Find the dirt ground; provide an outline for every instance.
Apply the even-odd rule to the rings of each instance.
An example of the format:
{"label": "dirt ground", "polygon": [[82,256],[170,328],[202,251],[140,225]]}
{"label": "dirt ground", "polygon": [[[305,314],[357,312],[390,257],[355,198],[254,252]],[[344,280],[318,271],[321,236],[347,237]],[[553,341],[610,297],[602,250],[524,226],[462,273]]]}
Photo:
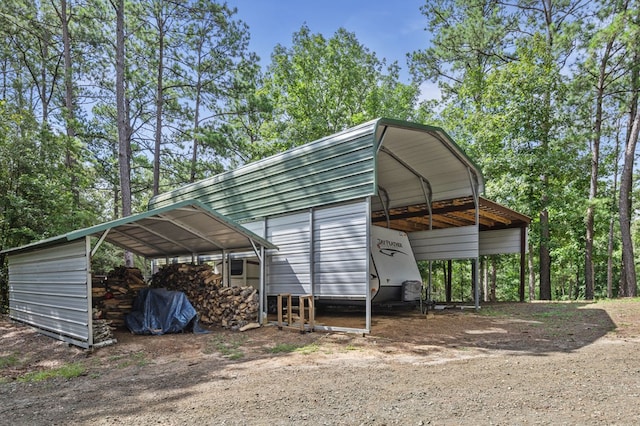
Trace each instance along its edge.
{"label": "dirt ground", "polygon": [[[331,332],[300,333],[271,326],[239,333],[213,328],[209,334],[184,334],[157,336],[135,336],[123,330],[116,333],[118,344],[92,351],[84,351],[36,333],[29,328],[0,317],[0,424],[185,425],[274,425],[297,424],[324,425],[461,425],[590,424],[631,425],[640,423],[640,299],[590,303],[539,303],[486,305],[479,311],[446,308],[426,317],[418,311],[383,312],[374,314],[371,335],[361,335]],[[29,371],[47,371],[72,362],[85,367],[83,375],[70,379],[56,378],[34,382],[24,380]]]}

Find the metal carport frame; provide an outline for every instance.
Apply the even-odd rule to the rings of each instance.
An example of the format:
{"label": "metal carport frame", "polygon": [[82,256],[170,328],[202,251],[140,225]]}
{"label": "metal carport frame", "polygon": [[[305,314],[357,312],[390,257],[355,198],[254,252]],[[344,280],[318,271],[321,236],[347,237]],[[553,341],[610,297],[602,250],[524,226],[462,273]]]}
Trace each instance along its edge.
{"label": "metal carport frame", "polygon": [[[45,334],[76,345],[87,348],[93,345],[92,326],[91,259],[104,240],[148,259],[175,257],[188,254],[192,255],[239,250],[253,250],[260,261],[260,311],[258,321],[261,321],[264,308],[265,282],[264,258],[266,249],[278,249],[275,245],[197,201],[187,200],[178,203],[101,224],[23,246],[2,251],[9,257],[9,288],[10,318],[34,326]],[[99,238],[91,248],[91,237]]]}

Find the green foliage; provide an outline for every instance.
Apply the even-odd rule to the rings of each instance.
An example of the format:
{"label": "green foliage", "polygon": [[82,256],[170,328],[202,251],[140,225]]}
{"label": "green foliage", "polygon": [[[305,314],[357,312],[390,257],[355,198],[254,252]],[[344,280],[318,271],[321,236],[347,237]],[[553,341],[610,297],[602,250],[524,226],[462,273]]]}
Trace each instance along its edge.
{"label": "green foliage", "polygon": [[385,69],[385,61],[379,59],[356,39],[354,34],[341,27],[329,40],[321,34],[313,34],[307,26],[303,26],[294,34],[290,48],[279,45],[275,47],[264,85],[274,103],[275,120],[263,130],[264,139],[274,142],[274,150],[282,150],[335,133],[379,116],[391,115],[395,118],[406,119],[413,115],[413,106],[417,97],[417,85],[408,86],[398,82],[398,65],[393,64]]}
{"label": "green foliage", "polygon": [[17,382],[23,382],[27,383],[32,382],[38,382],[58,378],[69,380],[86,374],[86,368],[81,363],[74,363],[61,366],[62,367],[46,370],[31,372],[17,378]]}
{"label": "green foliage", "polygon": [[207,343],[204,352],[209,354],[216,352],[226,358],[233,360],[237,360],[244,357],[244,353],[240,347],[246,342],[246,336],[240,336],[235,338],[231,338],[219,335],[211,338]]}
{"label": "green foliage", "polygon": [[[65,165],[65,158],[68,147],[64,137],[57,136],[48,130],[39,126],[33,113],[27,110],[19,109],[5,101],[0,101],[0,169],[0,250],[18,246],[66,232],[76,228],[87,226],[94,216],[94,205],[84,201],[76,203],[70,190],[72,176],[79,177],[78,173]],[[1,255],[0,263],[0,310],[5,311],[8,304],[5,256]],[[77,186],[84,185],[87,181],[75,179]]]}
{"label": "green foliage", "polygon": [[13,355],[4,356],[0,357],[0,369],[4,369],[5,368],[14,366],[18,364],[19,363],[19,359],[16,355],[12,354]]}
{"label": "green foliage", "polygon": [[[508,5],[492,0],[436,0],[427,2],[420,8],[432,42],[408,56],[413,83],[399,82],[399,65],[378,58],[345,27],[331,35],[315,34],[305,25],[292,35],[291,47],[276,45],[264,76],[256,55],[248,50],[250,30],[227,4],[206,1],[174,2],[133,0],[126,2],[126,77],[127,131],[131,139],[133,211],[143,211],[152,193],[154,166],[159,166],[160,192],[307,142],[381,116],[425,122],[445,128],[484,172],[487,196],[533,218],[528,242],[538,271],[540,247],[548,247],[552,260],[552,290],[554,297],[574,300],[584,294],[585,212],[590,205],[595,208],[594,254],[596,298],[606,295],[609,229],[613,222],[612,249],[614,295],[620,280],[621,249],[619,245],[618,188],[620,158],[628,137],[629,113],[634,107],[631,77],[637,66],[637,2],[555,2],[545,17],[533,2],[522,0]],[[0,73],[0,251],[121,216],[114,85],[114,11],[111,3],[103,0],[72,2],[66,17],[61,16],[58,3],[9,0],[0,3]],[[599,69],[610,45],[605,71],[598,194],[588,199]],[[497,299],[518,299],[518,261],[506,256],[499,265]],[[469,262],[455,262],[454,299],[471,300]],[[103,273],[122,261],[121,249],[105,246],[93,260],[94,273]],[[427,80],[439,84],[443,100],[418,103],[419,85]],[[7,273],[5,256],[0,256],[0,312],[7,309]],[[68,18],[72,64],[62,72],[64,53],[62,20]],[[434,292],[442,292],[442,264],[435,264]],[[550,239],[542,233],[541,212],[549,212]],[[67,72],[71,77],[71,112],[65,101]],[[638,240],[638,222],[633,220],[633,235]],[[634,209],[640,197],[633,194]],[[160,148],[153,145],[160,134]]]}
{"label": "green foliage", "polygon": [[[598,20],[586,22],[583,14],[586,10],[573,1],[557,3],[543,19],[540,10],[524,0],[508,7],[493,1],[438,0],[426,4],[422,9],[433,37],[431,46],[410,56],[410,67],[416,82],[437,81],[443,93],[443,100],[434,105],[425,105],[422,112],[447,129],[481,167],[487,182],[486,195],[533,218],[528,241],[538,263],[539,247],[547,247],[552,255],[551,286],[555,297],[574,299],[584,294],[585,216],[589,183],[594,104],[593,105],[597,59],[604,49],[604,43],[624,31],[629,22],[616,13],[621,4],[597,4],[590,10],[600,13]],[[609,220],[615,217],[615,182],[620,140],[624,140],[621,111],[627,108],[621,96],[605,97],[605,106],[600,188],[607,188],[596,198],[596,236],[594,258],[597,295],[605,294]],[[621,93],[627,90],[623,83],[630,69],[623,59],[631,56],[622,42],[615,42],[607,74],[612,81],[606,85],[607,93]],[[542,232],[541,215],[543,211],[549,214],[550,240]],[[614,283],[619,276],[620,258],[616,247],[614,253]],[[512,300],[517,293],[510,291],[500,297]]]}

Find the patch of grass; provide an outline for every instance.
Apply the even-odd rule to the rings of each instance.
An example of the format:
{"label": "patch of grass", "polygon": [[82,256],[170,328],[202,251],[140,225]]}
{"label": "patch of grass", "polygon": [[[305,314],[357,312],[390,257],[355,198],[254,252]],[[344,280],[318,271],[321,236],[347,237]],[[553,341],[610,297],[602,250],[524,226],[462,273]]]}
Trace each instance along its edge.
{"label": "patch of grass", "polygon": [[301,346],[296,344],[290,343],[280,343],[275,346],[269,349],[268,348],[268,352],[273,354],[284,353],[294,353],[292,352],[300,353],[306,355],[316,352],[320,349],[319,345],[315,343],[310,344]]}
{"label": "patch of grass", "polygon": [[541,305],[512,304],[484,307],[478,311],[478,315],[492,317],[515,317],[549,323],[560,321],[571,320],[578,318],[584,315],[582,311],[575,304],[569,303],[546,303]]}
{"label": "patch of grass", "polygon": [[216,352],[229,359],[236,360],[244,357],[244,353],[240,348],[246,341],[246,336],[240,336],[236,338],[226,338],[223,336],[215,336],[207,342],[204,352],[210,354]]}
{"label": "patch of grass", "polygon": [[68,364],[58,368],[28,373],[22,376],[17,378],[17,382],[38,382],[55,378],[63,378],[68,380],[85,374],[86,370],[82,364],[78,363],[74,363],[72,364]]}
{"label": "patch of grass", "polygon": [[561,320],[572,319],[578,317],[582,315],[581,311],[573,308],[569,304],[565,305],[549,305],[548,309],[544,311],[532,313],[532,317],[540,319],[546,319],[552,321],[557,320]]}
{"label": "patch of grass", "polygon": [[353,345],[350,344],[345,347],[345,349],[348,351],[352,351],[359,350],[359,348]]}
{"label": "patch of grass", "polygon": [[612,303],[610,304],[617,303],[635,303],[640,302],[640,297],[636,297],[632,298],[601,298],[597,299],[597,303]]}
{"label": "patch of grass", "polygon": [[312,353],[317,352],[319,349],[319,345],[315,343],[314,343],[300,347],[295,350],[295,352],[305,354],[303,355],[308,355]]}
{"label": "patch of grass", "polygon": [[284,353],[289,353],[293,352],[299,348],[300,346],[295,344],[289,343],[278,343],[273,347],[268,349],[268,352],[273,354]]}
{"label": "patch of grass", "polygon": [[139,367],[143,367],[149,364],[151,362],[146,358],[146,354],[143,352],[136,352],[128,355],[128,359],[123,356],[116,356],[111,358],[112,361],[121,361],[115,367],[121,369],[126,368],[133,365],[137,365]]}
{"label": "patch of grass", "polygon": [[14,355],[10,355],[6,356],[0,357],[0,369],[1,369],[17,365],[19,361],[18,357]]}

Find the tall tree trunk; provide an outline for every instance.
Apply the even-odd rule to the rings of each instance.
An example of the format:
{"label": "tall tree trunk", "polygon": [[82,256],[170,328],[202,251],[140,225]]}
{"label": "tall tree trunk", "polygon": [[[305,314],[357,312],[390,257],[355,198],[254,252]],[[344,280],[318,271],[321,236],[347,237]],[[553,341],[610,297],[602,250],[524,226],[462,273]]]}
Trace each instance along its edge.
{"label": "tall tree trunk", "polygon": [[497,264],[495,256],[491,256],[491,267],[490,290],[490,301],[492,302],[496,302],[497,273]]}
{"label": "tall tree trunk", "polygon": [[638,133],[640,129],[640,112],[636,111],[629,140],[625,152],[623,169],[621,174],[619,204],[621,235],[623,255],[623,263],[624,275],[626,284],[624,290],[623,296],[628,297],[635,297],[637,294],[637,285],[635,268],[633,243],[631,233],[631,197],[635,151],[638,138]]}
{"label": "tall tree trunk", "polygon": [[490,301],[489,296],[489,272],[488,274],[489,261],[488,257],[485,256],[481,258],[481,266],[480,266],[482,278],[482,292],[483,296],[482,299],[485,303]]}
{"label": "tall tree trunk", "polygon": [[51,37],[49,31],[44,27],[41,42],[41,58],[42,62],[40,68],[40,96],[42,104],[41,106],[42,110],[42,123],[44,126],[48,126],[49,103],[47,73],[47,69],[49,54],[49,46]]}
{"label": "tall tree trunk", "polygon": [[[61,22],[63,47],[64,72],[65,110],[64,114],[67,142],[65,164],[69,171],[71,177],[70,184],[70,191],[73,195],[74,207],[78,209],[80,202],[80,192],[78,188],[78,180],[74,171],[77,161],[71,147],[76,134],[75,125],[75,113],[73,83],[73,75],[71,49],[71,38],[69,30],[69,23],[71,19],[71,13],[67,0],[61,0],[59,11],[56,7],[56,12]],[[55,8],[55,3],[51,3]]]}
{"label": "tall tree trunk", "polygon": [[594,226],[595,204],[597,193],[600,144],[602,126],[603,102],[606,80],[607,65],[609,57],[614,41],[610,39],[607,44],[600,63],[598,81],[596,89],[596,107],[594,121],[594,131],[591,152],[591,172],[588,207],[586,217],[585,263],[585,299],[590,300],[594,299],[595,275],[593,260]]}
{"label": "tall tree trunk", "polygon": [[616,143],[614,161],[614,171],[613,190],[612,192],[610,214],[611,214],[609,226],[607,255],[607,298],[613,298],[613,259],[615,228],[615,215],[617,191],[618,179],[618,169],[620,145],[620,133],[618,130],[616,138]]}
{"label": "tall tree trunk", "polygon": [[535,274],[534,261],[534,248],[533,244],[529,243],[528,255],[527,257],[528,267],[529,277],[528,275],[529,300],[531,301],[536,299],[535,292],[536,278]]}
{"label": "tall tree trunk", "polygon": [[[551,300],[551,262],[549,242],[550,241],[549,218],[549,213],[547,207],[545,207],[540,214],[541,240],[539,249],[540,265],[540,300]],[[548,199],[547,195],[543,195],[542,199],[544,204],[546,205]]]}
{"label": "tall tree trunk", "polygon": [[[541,211],[539,216],[540,220],[540,245],[539,249],[540,275],[540,292],[539,296],[541,300],[551,300],[551,272],[550,239],[549,209],[548,211],[550,190],[549,185],[549,178],[547,169],[543,167],[541,179]],[[544,94],[544,107],[549,113],[541,124],[542,131],[540,144],[544,160],[550,157],[551,122],[550,117],[552,109],[552,89],[547,87]],[[544,62],[551,62],[551,53],[554,47],[554,24],[553,20],[554,6],[552,0],[543,0],[542,3],[547,32],[547,48],[549,51],[545,57]],[[553,68],[550,63],[545,63],[545,68],[551,69]]]}
{"label": "tall tree trunk", "polygon": [[198,137],[200,120],[201,99],[202,93],[202,65],[201,61],[202,57],[202,44],[198,44],[198,48],[197,55],[198,59],[197,68],[197,78],[195,90],[195,108],[194,115],[193,138],[193,147],[191,165],[190,182],[195,182],[197,173],[198,150],[199,146],[199,141]]}
{"label": "tall tree trunk", "polygon": [[198,155],[199,143],[198,134],[199,130],[199,126],[200,102],[201,104],[199,81],[198,86],[196,93],[196,101],[194,118],[193,139],[193,143],[191,164],[190,181],[191,183],[195,182],[197,174],[197,167]]}
{"label": "tall tree trunk", "polygon": [[[118,158],[121,196],[122,204],[122,217],[130,216],[132,211],[131,200],[131,187],[130,172],[131,168],[130,155],[130,136],[125,91],[125,48],[124,25],[124,0],[116,0],[114,4],[116,15],[116,92],[117,114],[118,140]],[[125,266],[129,267],[133,266],[133,256],[129,253],[125,253]]]}
{"label": "tall tree trunk", "polygon": [[158,29],[158,58],[157,75],[156,98],[156,122],[155,137],[154,152],[153,175],[153,195],[159,195],[160,165],[160,155],[162,131],[163,97],[163,80],[164,58],[164,23],[161,10],[162,6],[160,4],[156,17]]}
{"label": "tall tree trunk", "polygon": [[[621,232],[623,269],[622,273],[623,281],[620,287],[620,295],[626,297],[635,297],[637,294],[637,285],[635,269],[635,262],[633,244],[631,233],[631,197],[633,185],[633,170],[635,158],[635,150],[640,129],[640,112],[638,109],[638,95],[640,80],[640,71],[637,67],[633,67],[631,73],[631,87],[632,95],[630,103],[630,124],[624,156],[623,168],[621,173],[620,182],[619,207],[619,217]],[[634,52],[633,64],[638,64],[640,51]]]}
{"label": "tall tree trunk", "polygon": [[446,290],[446,302],[451,302],[453,294],[452,293],[452,261],[448,259],[446,266],[445,274]]}
{"label": "tall tree trunk", "polygon": [[113,216],[113,220],[118,219],[120,216],[119,206],[120,202],[119,195],[119,187],[115,186],[113,188]]}
{"label": "tall tree trunk", "polygon": [[613,254],[614,248],[613,244],[614,238],[614,227],[615,219],[613,213],[610,219],[608,236],[607,259],[607,298],[613,298]]}

